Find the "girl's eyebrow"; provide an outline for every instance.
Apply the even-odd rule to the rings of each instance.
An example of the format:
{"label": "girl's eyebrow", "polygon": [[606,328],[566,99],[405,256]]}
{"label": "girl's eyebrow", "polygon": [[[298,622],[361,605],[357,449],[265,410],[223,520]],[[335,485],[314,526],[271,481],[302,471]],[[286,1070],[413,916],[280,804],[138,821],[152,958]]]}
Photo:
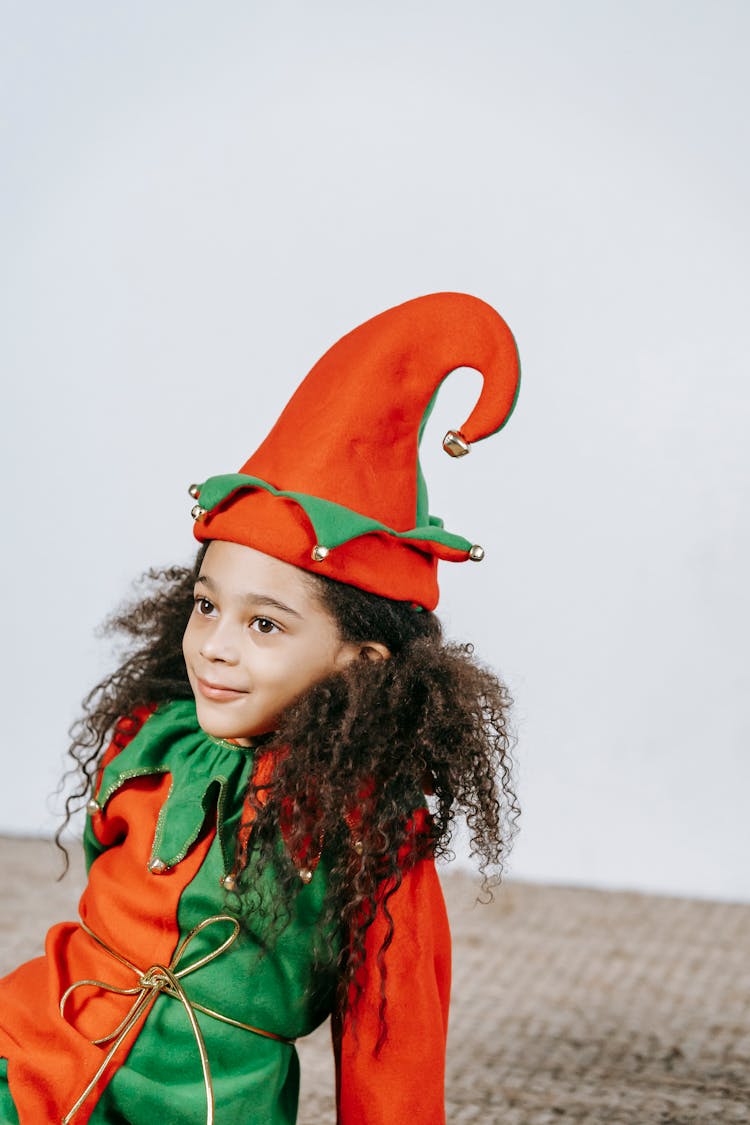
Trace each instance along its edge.
{"label": "girl's eyebrow", "polygon": [[[297,611],[285,604],[270,596],[262,594],[249,593],[242,596],[242,601],[247,605],[267,607],[290,615],[301,620],[303,616]],[[199,575],[196,580],[196,584],[200,582],[207,587],[210,591],[218,592],[217,584],[207,575]]]}
{"label": "girl's eyebrow", "polygon": [[248,605],[257,606],[269,607],[290,615],[301,620],[303,616],[298,612],[285,604],[267,595],[249,593],[244,595],[242,600]]}

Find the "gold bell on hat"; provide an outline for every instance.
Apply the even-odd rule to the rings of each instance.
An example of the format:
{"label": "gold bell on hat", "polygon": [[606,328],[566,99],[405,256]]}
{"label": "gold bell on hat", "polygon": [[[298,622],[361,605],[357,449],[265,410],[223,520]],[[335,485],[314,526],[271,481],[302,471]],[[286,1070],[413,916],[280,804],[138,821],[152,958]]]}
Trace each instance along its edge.
{"label": "gold bell on hat", "polygon": [[453,457],[460,457],[464,456],[470,452],[470,446],[461,433],[457,431],[450,430],[446,434],[443,440],[443,448],[447,453]]}

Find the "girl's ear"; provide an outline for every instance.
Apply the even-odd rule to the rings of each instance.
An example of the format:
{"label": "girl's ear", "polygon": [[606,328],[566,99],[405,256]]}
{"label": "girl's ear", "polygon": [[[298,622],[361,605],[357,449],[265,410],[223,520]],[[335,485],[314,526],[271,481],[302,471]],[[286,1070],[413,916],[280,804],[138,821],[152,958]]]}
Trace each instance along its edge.
{"label": "girl's ear", "polygon": [[359,658],[373,663],[389,659],[391,656],[390,650],[383,644],[379,642],[369,642],[359,646]]}
{"label": "girl's ear", "polygon": [[341,666],[345,666],[356,660],[365,661],[374,663],[389,659],[392,654],[387,646],[379,642],[346,642],[341,648],[336,659],[336,663]]}

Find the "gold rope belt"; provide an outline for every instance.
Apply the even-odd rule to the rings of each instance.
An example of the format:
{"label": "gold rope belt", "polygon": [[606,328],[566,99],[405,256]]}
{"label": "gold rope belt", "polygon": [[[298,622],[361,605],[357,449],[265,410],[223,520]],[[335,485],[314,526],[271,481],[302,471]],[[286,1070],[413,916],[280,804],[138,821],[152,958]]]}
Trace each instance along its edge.
{"label": "gold rope belt", "polygon": [[[83,930],[107,953],[132,971],[137,979],[137,984],[130,988],[121,988],[100,980],[84,979],[75,982],[66,989],[60,1001],[60,1014],[64,1018],[67,1001],[76,989],[87,986],[134,998],[131,1008],[119,1025],[108,1035],[91,1041],[95,1047],[111,1042],[111,1046],[97,1071],[71,1109],[62,1120],[62,1125],[70,1123],[94,1090],[98,1081],[106,1071],[127,1035],[148,1012],[160,993],[181,1001],[191,1027],[201,1060],[207,1107],[206,1125],[214,1125],[214,1092],[205,1042],[194,1012],[199,1011],[215,1019],[258,1035],[291,1045],[295,1040],[258,1028],[226,1016],[189,999],[181,983],[182,978],[208,964],[227,950],[237,938],[240,932],[239,921],[228,915],[215,915],[206,919],[194,927],[180,943],[168,965],[155,964],[143,971],[111,947],[93,932],[84,922],[80,923]],[[229,922],[234,930],[217,948],[182,968],[178,968],[184,953],[194,938],[202,931],[218,922]]]}

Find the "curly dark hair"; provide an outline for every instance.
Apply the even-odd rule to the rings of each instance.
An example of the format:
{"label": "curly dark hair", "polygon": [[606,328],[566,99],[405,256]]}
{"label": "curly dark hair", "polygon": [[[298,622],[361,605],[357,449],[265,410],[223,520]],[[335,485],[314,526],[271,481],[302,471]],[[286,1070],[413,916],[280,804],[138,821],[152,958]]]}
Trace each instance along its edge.
{"label": "curly dark hair", "polygon": [[[472,645],[447,643],[436,615],[323,577],[305,573],[321,603],[337,623],[343,642],[385,644],[391,659],[353,661],[345,669],[311,686],[280,718],[279,728],[263,748],[276,752],[272,781],[261,791],[251,781],[248,796],[255,820],[237,834],[237,913],[259,907],[252,890],[262,867],[271,866],[281,887],[275,919],[282,927],[301,884],[298,867],[312,840],[324,847],[329,869],[321,932],[338,934],[340,940],[318,953],[322,961],[337,959],[339,1014],[358,997],[367,930],[381,908],[388,926],[377,960],[380,973],[380,1046],[386,1034],[387,949],[394,933],[388,903],[409,867],[425,855],[450,856],[452,831],[457,814],[465,815],[486,892],[499,882],[520,811],[513,785],[508,690],[494,673],[474,659]],[[117,721],[139,706],[193,697],[182,656],[182,636],[194,601],[193,588],[205,551],[202,547],[193,567],[147,571],[141,595],[106,622],[105,630],[126,638],[131,650],[118,669],[95,686],[83,702],[84,714],[71,729],[74,784],[67,797],[57,844],[74,811],[90,796],[102,754]],[[416,830],[414,814],[428,793],[430,813]],[[285,823],[287,849],[278,849],[279,824]],[[350,827],[353,809],[359,818],[356,834]],[[254,847],[245,846],[249,830]]]}

